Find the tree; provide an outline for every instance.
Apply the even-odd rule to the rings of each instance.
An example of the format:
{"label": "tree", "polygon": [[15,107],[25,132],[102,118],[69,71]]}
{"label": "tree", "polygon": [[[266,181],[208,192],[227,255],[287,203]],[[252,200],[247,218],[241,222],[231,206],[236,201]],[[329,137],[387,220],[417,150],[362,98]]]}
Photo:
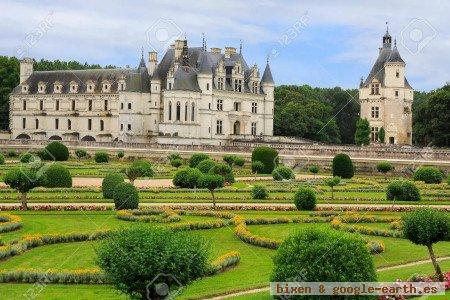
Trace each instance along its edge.
{"label": "tree", "polygon": [[112,173],[106,175],[102,182],[102,189],[103,197],[106,199],[113,199],[114,195],[114,191],[117,185],[120,183],[124,182],[124,178],[123,174],[119,173]]}
{"label": "tree", "polygon": [[198,164],[196,168],[200,170],[204,174],[209,172],[215,165],[215,161],[211,159],[207,159],[205,160],[204,160],[199,163]]}
{"label": "tree", "polygon": [[185,167],[183,168],[178,170],[174,175],[173,180],[173,184],[177,187],[184,188],[188,188],[192,189],[198,186],[198,181],[199,179],[202,175],[201,171],[196,168]]}
{"label": "tree", "polygon": [[216,204],[214,192],[217,188],[222,188],[224,185],[224,179],[225,178],[220,175],[216,174],[203,174],[199,179],[199,187],[208,189],[211,193],[213,204],[213,209],[217,208],[216,207]]}
{"label": "tree", "polygon": [[319,171],[319,167],[317,165],[313,165],[309,167],[309,173],[310,171],[313,175],[314,173],[314,177],[315,179],[316,175]]}
{"label": "tree", "polygon": [[357,121],[356,125],[355,140],[356,145],[361,146],[370,144],[370,134],[371,132],[370,125],[367,119],[361,119],[361,118]]}
{"label": "tree", "polygon": [[447,240],[449,236],[449,232],[450,224],[449,219],[446,214],[429,208],[425,208],[414,211],[407,214],[403,217],[403,234],[405,238],[409,239],[412,243],[426,246],[428,249],[430,257],[437,275],[440,281],[444,280],[442,272],[438,264],[432,247],[434,243]]}
{"label": "tree", "polygon": [[40,182],[43,187],[50,188],[62,187],[63,188],[68,188],[72,187],[72,177],[69,170],[64,166],[60,164],[56,163],[51,164],[43,167],[42,175],[40,178]]}
{"label": "tree", "polygon": [[221,175],[226,183],[232,183],[235,181],[234,176],[233,170],[228,164],[224,163],[216,163],[209,171],[210,174],[214,174]]}
{"label": "tree", "polygon": [[34,170],[21,168],[22,169],[13,169],[7,172],[4,178],[4,182],[12,188],[17,190],[21,195],[21,201],[22,209],[27,210],[27,193],[34,188],[38,186],[38,179]]}
{"label": "tree", "polygon": [[263,185],[256,184],[252,187],[251,196],[252,194],[252,199],[256,199],[261,200],[267,199],[269,195],[268,194],[266,187]]}
{"label": "tree", "polygon": [[19,83],[19,61],[17,58],[13,57],[0,56],[0,130],[7,130],[9,127],[9,96],[11,92]]}
{"label": "tree", "polygon": [[444,176],[440,171],[440,170],[434,167],[420,167],[420,168],[416,170],[413,176],[414,181],[422,181],[426,183],[427,184],[437,184],[441,183],[444,177]]}
{"label": "tree", "polygon": [[379,130],[378,134],[378,138],[381,143],[384,143],[385,141],[385,131],[384,127],[381,127]]}
{"label": "tree", "polygon": [[341,153],[334,156],[332,164],[333,176],[338,176],[342,178],[349,179],[353,177],[354,175],[354,167],[352,162],[349,156],[345,154]]}
{"label": "tree", "polygon": [[227,154],[223,156],[223,160],[229,165],[232,166],[234,163],[235,155],[229,154]]}
{"label": "tree", "polygon": [[131,209],[137,209],[139,204],[139,195],[137,190],[131,183],[123,182],[116,185],[114,190],[114,194],[113,196],[116,210]]}
{"label": "tree", "polygon": [[43,153],[43,158],[44,160],[57,161],[67,161],[69,157],[69,151],[67,147],[63,144],[61,142],[55,141],[50,143],[45,147],[45,149]]}
{"label": "tree", "polygon": [[152,168],[152,166],[149,162],[142,160],[136,160],[125,170],[125,174],[128,178],[130,180],[131,184],[134,184],[134,182],[137,178],[142,177],[152,177],[154,176],[154,172]]}
{"label": "tree", "polygon": [[338,185],[341,181],[341,177],[337,176],[334,176],[334,177],[326,179],[325,182],[325,184],[331,188],[332,196],[332,200],[334,200],[334,187]]}
{"label": "tree", "polygon": [[392,170],[393,170],[393,165],[390,163],[386,161],[382,162],[379,162],[377,165],[377,171],[384,174],[386,181],[387,179],[387,173]]}
{"label": "tree", "polygon": [[273,170],[272,175],[274,179],[275,180],[279,181],[286,180],[290,180],[294,178],[295,178],[294,171],[293,173],[292,169],[286,166],[280,165]]}
{"label": "tree", "polygon": [[109,159],[109,154],[103,151],[98,151],[100,152],[96,152],[94,156],[94,161],[97,163],[108,163]]}
{"label": "tree", "polygon": [[183,163],[181,159],[172,159],[174,160],[170,160],[171,165],[176,168],[179,168]]}
{"label": "tree", "polygon": [[[201,237],[183,232],[176,232],[169,229],[153,226],[146,226],[119,230],[112,233],[110,237],[101,242],[97,250],[97,263],[109,280],[118,290],[129,295],[131,299],[173,299],[175,291],[196,279],[207,275],[210,266],[208,262],[208,246]],[[166,286],[172,294],[166,295],[161,295],[161,290],[157,289],[161,286]]]}
{"label": "tree", "polygon": [[267,174],[271,174],[274,169],[278,163],[279,159],[278,156],[278,152],[274,149],[266,146],[263,146],[259,147],[253,148],[251,160],[252,162],[259,161],[263,163],[264,167],[263,172],[261,173]]}
{"label": "tree", "polygon": [[311,188],[307,187],[300,187],[297,191],[294,196],[294,203],[297,209],[300,210],[314,210],[316,206],[316,201],[317,203],[315,191]]}
{"label": "tree", "polygon": [[201,153],[194,153],[190,158],[189,162],[189,166],[192,168],[198,167],[196,166],[202,161],[210,158],[207,154]]}
{"label": "tree", "polygon": [[421,198],[419,189],[415,186],[413,182],[404,180],[397,180],[389,183],[387,187],[386,194],[386,198],[393,201],[397,200],[402,201],[420,201]]}

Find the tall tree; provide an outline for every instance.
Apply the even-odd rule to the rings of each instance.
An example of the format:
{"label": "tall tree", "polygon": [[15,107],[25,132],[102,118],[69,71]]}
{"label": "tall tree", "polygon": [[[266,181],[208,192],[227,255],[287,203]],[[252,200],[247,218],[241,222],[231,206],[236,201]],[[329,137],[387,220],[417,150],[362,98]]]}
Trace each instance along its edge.
{"label": "tall tree", "polygon": [[362,146],[363,145],[368,145],[370,142],[370,125],[367,119],[361,119],[361,118],[357,121],[356,128],[355,137],[355,141],[356,145]]}

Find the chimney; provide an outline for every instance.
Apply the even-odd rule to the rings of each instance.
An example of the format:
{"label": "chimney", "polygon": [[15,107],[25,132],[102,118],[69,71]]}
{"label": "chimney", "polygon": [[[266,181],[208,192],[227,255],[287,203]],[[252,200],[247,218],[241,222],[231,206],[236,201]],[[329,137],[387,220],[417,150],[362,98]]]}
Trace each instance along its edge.
{"label": "chimney", "polygon": [[210,47],[211,53],[216,54],[221,54],[221,48],[212,47],[211,49]]}
{"label": "chimney", "polygon": [[29,58],[24,58],[24,59],[20,61],[20,83],[22,83],[28,79],[31,75],[33,72],[33,66],[34,62],[33,59]]}
{"label": "chimney", "polygon": [[175,60],[178,61],[181,57],[182,52],[184,44],[184,41],[182,40],[177,40],[176,39],[174,48],[175,50]]}
{"label": "chimney", "polygon": [[151,77],[155,71],[158,64],[157,57],[157,52],[153,51],[149,52],[148,68],[148,72]]}
{"label": "chimney", "polygon": [[236,48],[234,47],[225,47],[225,58],[229,58],[232,56],[230,55],[236,54]]}

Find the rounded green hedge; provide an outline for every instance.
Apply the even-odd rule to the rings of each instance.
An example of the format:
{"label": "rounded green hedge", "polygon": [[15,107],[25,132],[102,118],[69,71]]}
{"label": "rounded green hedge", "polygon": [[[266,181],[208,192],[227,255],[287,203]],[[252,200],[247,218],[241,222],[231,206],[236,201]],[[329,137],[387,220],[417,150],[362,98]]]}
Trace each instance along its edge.
{"label": "rounded green hedge", "polygon": [[243,157],[239,156],[235,156],[234,159],[234,164],[237,166],[241,167],[245,165],[245,159]]}
{"label": "rounded green hedge", "polygon": [[434,209],[429,208],[425,208],[414,211],[408,213],[403,216],[403,236],[415,244],[427,246],[441,241],[449,240],[450,220],[445,212],[440,212]]}
{"label": "rounded green hedge", "polygon": [[189,166],[192,168],[198,167],[197,166],[201,161],[206,160],[211,158],[207,155],[203,153],[194,153],[190,158],[189,162]]}
{"label": "rounded green hedge", "polygon": [[428,184],[433,184],[433,183],[437,184],[442,182],[443,178],[443,175],[439,169],[432,167],[422,167],[418,169],[415,172],[413,177],[414,181],[422,181]]}
{"label": "rounded green hedge", "polygon": [[101,152],[96,152],[94,156],[94,161],[97,163],[108,163],[109,159],[109,154],[103,151],[99,151]]}
{"label": "rounded green hedge", "polygon": [[5,162],[5,158],[3,154],[1,152],[0,155],[0,165],[4,164]]}
{"label": "rounded green hedge", "polygon": [[215,165],[215,162],[211,159],[207,159],[202,161],[195,167],[201,171],[201,172],[205,174],[209,172]]}
{"label": "rounded green hedge", "polygon": [[253,161],[251,164],[252,173],[258,174],[262,174],[264,172],[264,168],[265,168],[263,163],[259,161]]}
{"label": "rounded green hedge", "polygon": [[124,175],[120,173],[112,173],[106,175],[102,182],[102,189],[103,197],[106,199],[113,199],[114,197],[114,191],[117,185],[120,183],[124,182]]}
{"label": "rounded green hedge", "polygon": [[308,170],[313,174],[317,174],[319,171],[319,167],[316,165],[311,165]]}
{"label": "rounded green hedge", "polygon": [[420,201],[421,198],[419,189],[415,186],[413,182],[404,180],[391,181],[393,182],[388,184],[386,192],[386,196],[387,200],[412,201]]}
{"label": "rounded green hedge", "polygon": [[273,178],[278,181],[287,180],[289,180],[295,178],[295,176],[291,168],[282,165],[275,168],[272,173]]}
{"label": "rounded green hedge", "polygon": [[198,186],[198,181],[201,176],[202,176],[202,172],[196,168],[185,167],[177,171],[174,175],[173,179],[173,183],[176,187],[185,188],[194,188]]}
{"label": "rounded green hedge", "polygon": [[32,159],[33,161],[34,159],[34,155],[32,153],[28,152],[25,153],[20,156],[20,162],[23,163],[30,163]]}
{"label": "rounded green hedge", "polygon": [[153,226],[146,226],[119,230],[111,234],[111,236],[100,243],[97,252],[97,263],[114,286],[122,292],[128,294],[130,299],[170,299],[163,293],[165,289],[175,291],[187,285],[193,280],[207,275],[210,269],[209,260],[209,247],[203,238],[184,232],[175,232],[169,229]]}
{"label": "rounded green hedge", "polygon": [[[377,281],[377,278],[373,260],[367,248],[364,240],[360,236],[348,233],[326,229],[320,229],[312,227],[308,227],[291,235],[281,244],[276,253],[274,259],[274,268],[270,279],[273,282],[287,282],[292,281],[315,282],[372,282]],[[329,299],[329,296],[315,296],[319,299]]]}
{"label": "rounded green hedge", "polygon": [[63,144],[61,142],[55,141],[50,143],[45,147],[42,158],[45,160],[63,161],[67,161],[69,157],[69,151],[67,147]]}
{"label": "rounded green hedge", "polygon": [[139,195],[137,190],[131,183],[123,182],[118,184],[114,190],[114,194],[113,197],[115,205],[115,210],[130,209],[137,209],[139,204]]}
{"label": "rounded green hedge", "polygon": [[214,174],[220,175],[225,178],[224,179],[226,183],[233,183],[235,180],[232,167],[231,168],[228,164],[222,163],[217,163],[210,169],[209,173]]}
{"label": "rounded green hedge", "polygon": [[251,195],[252,193],[252,199],[261,200],[267,199],[269,195],[265,186],[256,184],[252,188]]}
{"label": "rounded green hedge", "polygon": [[60,187],[67,188],[72,187],[72,177],[68,169],[64,166],[57,163],[52,163],[54,164],[47,165],[42,168],[44,170],[39,170],[38,173],[42,171],[42,175],[40,179],[41,183],[43,187],[51,188]]}
{"label": "rounded green hedge", "polygon": [[177,158],[178,159],[174,159],[170,160],[170,163],[173,167],[178,168],[183,164],[182,160]]}
{"label": "rounded green hedge", "polygon": [[312,188],[304,187],[300,187],[294,196],[294,203],[297,209],[300,210],[314,210],[316,206],[316,196],[315,192]]}
{"label": "rounded green hedge", "polygon": [[278,153],[275,149],[269,148],[271,147],[261,146],[263,147],[258,147],[253,150],[252,152],[252,156],[251,158],[252,162],[259,161],[263,163],[264,167],[262,174],[271,174],[274,169],[278,163]]}
{"label": "rounded green hedge", "polygon": [[342,178],[349,179],[353,177],[354,175],[354,167],[352,162],[349,156],[345,154],[341,153],[336,155],[333,160],[332,167],[333,172],[333,176],[338,176]]}
{"label": "rounded green hedge", "polygon": [[87,151],[83,149],[76,149],[75,152],[75,156],[76,154],[77,158],[83,158],[87,157]]}
{"label": "rounded green hedge", "polygon": [[235,157],[236,156],[231,154],[227,154],[223,156],[223,161],[225,161],[228,165],[232,166],[234,163]]}

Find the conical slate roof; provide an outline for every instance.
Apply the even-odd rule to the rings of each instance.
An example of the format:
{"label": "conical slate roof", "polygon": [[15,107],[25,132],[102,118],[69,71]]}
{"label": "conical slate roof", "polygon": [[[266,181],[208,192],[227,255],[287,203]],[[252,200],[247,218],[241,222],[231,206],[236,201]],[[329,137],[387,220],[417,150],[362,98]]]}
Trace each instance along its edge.
{"label": "conical slate roof", "polygon": [[201,56],[201,58],[199,68],[199,74],[213,75],[211,74],[213,74],[212,70],[213,69],[212,64],[212,63],[209,58],[209,56],[205,53],[207,52],[203,52],[203,53]]}
{"label": "conical slate roof", "polygon": [[388,59],[388,62],[399,62],[404,63],[403,59],[401,57],[396,45],[396,42],[394,42],[394,48],[393,48],[391,53]]}
{"label": "conical slate roof", "polygon": [[262,85],[263,83],[274,84],[274,82],[270,67],[269,63],[267,63],[261,80]]}

